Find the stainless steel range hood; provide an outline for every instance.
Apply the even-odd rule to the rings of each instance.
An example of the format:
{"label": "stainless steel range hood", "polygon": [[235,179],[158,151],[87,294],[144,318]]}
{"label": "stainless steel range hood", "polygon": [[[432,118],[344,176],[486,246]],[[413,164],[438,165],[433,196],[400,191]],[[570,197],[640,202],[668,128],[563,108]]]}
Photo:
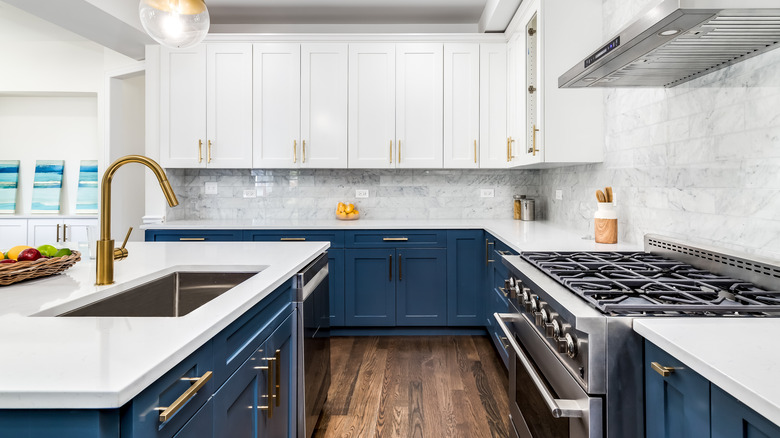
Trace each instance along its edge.
{"label": "stainless steel range hood", "polygon": [[559,88],[594,87],[672,87],[780,46],[780,0],[665,0],[643,13],[637,19],[559,78]]}

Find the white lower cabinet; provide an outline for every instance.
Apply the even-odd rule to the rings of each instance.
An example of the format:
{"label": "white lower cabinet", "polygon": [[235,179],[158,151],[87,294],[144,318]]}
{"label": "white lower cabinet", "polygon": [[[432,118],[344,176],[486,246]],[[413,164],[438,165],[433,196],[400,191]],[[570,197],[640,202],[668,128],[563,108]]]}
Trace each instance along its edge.
{"label": "white lower cabinet", "polygon": [[54,245],[58,243],[69,244],[74,247],[79,242],[87,242],[91,239],[96,240],[97,236],[89,236],[88,228],[92,227],[97,231],[98,219],[31,219],[27,220],[27,245],[37,247],[45,244]]}
{"label": "white lower cabinet", "polygon": [[6,252],[9,249],[15,246],[27,244],[27,228],[28,224],[26,219],[0,219],[0,251]]}

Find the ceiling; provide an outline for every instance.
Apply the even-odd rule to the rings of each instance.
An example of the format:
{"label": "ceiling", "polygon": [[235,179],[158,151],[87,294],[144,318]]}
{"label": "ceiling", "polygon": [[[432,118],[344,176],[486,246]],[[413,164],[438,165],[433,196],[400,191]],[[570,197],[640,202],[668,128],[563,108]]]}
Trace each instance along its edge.
{"label": "ceiling", "polygon": [[489,0],[206,0],[207,5],[212,23],[219,24],[402,24],[418,24],[469,23],[474,24],[478,23]]}

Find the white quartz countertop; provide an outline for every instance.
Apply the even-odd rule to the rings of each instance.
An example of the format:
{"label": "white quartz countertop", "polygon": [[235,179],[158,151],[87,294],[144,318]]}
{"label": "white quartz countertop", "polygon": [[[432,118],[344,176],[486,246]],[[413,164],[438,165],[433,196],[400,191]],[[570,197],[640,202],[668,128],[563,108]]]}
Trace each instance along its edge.
{"label": "white quartz countertop", "polygon": [[[0,408],[117,408],[124,404],[244,313],[328,248],[328,242],[239,242],[159,243],[128,243],[129,258],[115,264],[115,285],[95,286],[95,266],[93,260],[82,260],[63,274],[29,281],[0,288],[0,377]],[[72,317],[30,316],[36,314],[58,314],[147,281],[175,270],[261,271],[254,276],[183,317]]]}
{"label": "white quartz countertop", "polygon": [[743,403],[776,424],[780,424],[780,354],[773,346],[774,340],[780,339],[780,320],[773,318],[643,318],[634,320],[634,330]]}
{"label": "white quartz countertop", "polygon": [[289,230],[293,229],[324,230],[445,229],[484,229],[518,252],[527,251],[628,251],[641,250],[641,244],[596,244],[593,236],[544,221],[522,221],[510,219],[363,219],[352,221],[343,221],[335,219],[325,220],[218,220],[172,221],[159,224],[148,224],[141,227],[147,229],[244,229],[267,230]]}

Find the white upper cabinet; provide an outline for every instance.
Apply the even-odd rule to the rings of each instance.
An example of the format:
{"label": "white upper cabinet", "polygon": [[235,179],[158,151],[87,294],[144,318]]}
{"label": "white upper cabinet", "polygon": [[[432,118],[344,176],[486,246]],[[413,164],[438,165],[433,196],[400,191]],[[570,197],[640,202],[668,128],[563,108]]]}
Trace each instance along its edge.
{"label": "white upper cabinet", "polygon": [[207,44],[184,50],[161,49],[161,110],[160,132],[161,164],[165,167],[178,167],[247,168],[251,162],[252,152],[252,53],[251,44]]}
{"label": "white upper cabinet", "polygon": [[530,0],[522,3],[509,27],[510,43],[510,100],[510,135],[515,141],[515,165],[538,167],[560,166],[603,161],[603,91],[599,89],[558,89],[558,77],[567,71],[569,67],[601,42],[601,24],[602,6],[600,0],[564,0],[553,2]]}
{"label": "white upper cabinet", "polygon": [[480,106],[480,140],[479,144],[480,162],[480,168],[505,168],[510,166],[512,160],[507,135],[507,66],[507,45],[503,43],[482,43],[480,47],[480,88],[479,92]]}
{"label": "white upper cabinet", "polygon": [[480,45],[475,43],[453,43],[444,45],[444,168],[479,168],[479,163],[480,99]]}
{"label": "white upper cabinet", "polygon": [[301,80],[300,57],[300,43],[264,43],[253,45],[253,140],[254,144],[252,164],[253,168],[286,168],[297,167],[300,157],[300,96]]}
{"label": "white upper cabinet", "polygon": [[398,168],[441,168],[443,164],[443,95],[443,44],[433,43],[410,43],[396,45],[396,156]]}
{"label": "white upper cabinet", "polygon": [[347,44],[310,43],[301,45],[301,132],[300,167],[309,168],[347,168]]}
{"label": "white upper cabinet", "polygon": [[348,130],[349,168],[394,168],[396,162],[395,153],[395,75],[396,71],[395,60],[395,45],[391,43],[358,43],[349,45],[349,111]]}

